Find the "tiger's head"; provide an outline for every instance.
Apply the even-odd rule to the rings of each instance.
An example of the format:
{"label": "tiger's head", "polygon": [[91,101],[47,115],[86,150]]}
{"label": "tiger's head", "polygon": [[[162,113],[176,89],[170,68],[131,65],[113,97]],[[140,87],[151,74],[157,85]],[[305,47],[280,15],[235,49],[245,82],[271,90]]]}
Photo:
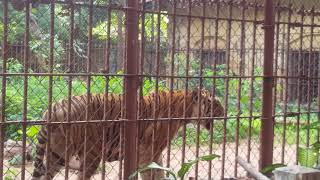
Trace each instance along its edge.
{"label": "tiger's head", "polygon": [[[198,117],[200,114],[200,118],[206,118],[204,119],[200,120],[200,124],[206,128],[208,130],[210,130],[211,124],[213,122],[213,118],[216,117],[222,117],[224,114],[224,109],[222,105],[219,100],[212,96],[210,92],[206,90],[202,89],[203,90],[196,90],[192,91],[191,95],[192,97],[193,110],[192,115],[194,117]],[[200,113],[199,115],[199,111],[200,109]]]}

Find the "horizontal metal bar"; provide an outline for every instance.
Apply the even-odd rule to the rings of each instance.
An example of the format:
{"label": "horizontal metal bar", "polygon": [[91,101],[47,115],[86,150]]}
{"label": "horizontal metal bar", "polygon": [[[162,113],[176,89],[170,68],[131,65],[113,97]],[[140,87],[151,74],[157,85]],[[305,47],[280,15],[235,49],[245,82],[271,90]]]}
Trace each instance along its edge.
{"label": "horizontal metal bar", "polygon": [[[280,24],[285,25],[289,25],[291,27],[320,27],[320,24],[307,24],[296,22],[288,22],[282,21],[278,21],[274,23],[277,25],[277,24],[282,25]],[[293,34],[295,33],[291,33],[289,34]]]}
{"label": "horizontal metal bar", "polygon": [[[88,123],[89,124],[100,123],[121,122],[131,122],[130,120],[126,119],[111,120],[105,119],[107,120],[100,120],[80,121],[60,122],[48,122],[44,120],[39,120],[23,121],[15,120],[3,122],[0,122],[0,124],[23,124],[32,125],[53,124],[84,124]],[[262,116],[242,116],[238,115],[238,116],[215,117],[196,117],[176,118],[169,118],[145,119],[141,119],[137,118],[138,122],[143,122],[150,121],[148,122],[161,121],[178,121],[176,120],[183,121],[188,121],[207,120],[214,119],[218,120],[231,119],[238,119],[236,118],[245,119],[250,119],[248,118],[255,119],[263,119]],[[291,117],[306,114],[316,114],[320,113],[320,111],[304,111],[306,112],[300,111],[302,112],[292,112],[285,114],[277,114],[273,116],[273,118],[280,117]]]}
{"label": "horizontal metal bar", "polygon": [[252,76],[248,75],[242,76],[236,75],[216,76],[181,76],[173,75],[175,76],[167,75],[158,75],[138,74],[134,75],[130,74],[111,74],[81,73],[26,73],[0,73],[0,77],[3,76],[8,76],[6,77],[13,76],[23,76],[21,77],[28,76],[46,76],[48,77],[53,76],[62,77],[67,76],[65,77],[74,76],[90,76],[94,77],[95,76],[116,77],[136,77],[136,76],[140,77],[169,78],[175,78],[179,79],[190,78],[233,78],[237,79],[254,78],[286,78],[290,79],[294,78],[299,79],[320,79],[320,77],[316,77],[312,76],[311,77],[305,76],[283,76],[279,75],[273,76],[268,76],[258,75]]}

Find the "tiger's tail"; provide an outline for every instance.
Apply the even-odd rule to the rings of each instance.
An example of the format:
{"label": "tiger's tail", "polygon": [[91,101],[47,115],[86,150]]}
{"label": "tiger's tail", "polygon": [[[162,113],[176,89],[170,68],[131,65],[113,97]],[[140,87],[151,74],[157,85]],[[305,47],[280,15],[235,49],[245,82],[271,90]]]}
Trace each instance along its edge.
{"label": "tiger's tail", "polygon": [[36,154],[34,160],[34,168],[32,176],[32,180],[36,180],[38,179],[45,174],[46,168],[44,164],[44,158],[46,146],[47,140],[47,131],[46,127],[43,126],[39,132],[37,136],[38,144],[37,142],[36,149]]}

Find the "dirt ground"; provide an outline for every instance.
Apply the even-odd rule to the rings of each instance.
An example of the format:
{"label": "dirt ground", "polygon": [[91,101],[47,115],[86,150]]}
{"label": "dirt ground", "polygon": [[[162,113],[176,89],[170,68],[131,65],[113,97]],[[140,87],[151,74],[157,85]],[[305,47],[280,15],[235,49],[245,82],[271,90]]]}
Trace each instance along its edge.
{"label": "dirt ground", "polygon": [[[239,165],[235,166],[235,161],[236,143],[227,143],[225,148],[225,152],[224,177],[226,178],[235,177],[237,172],[237,177],[246,177],[246,172]],[[170,167],[176,171],[179,169],[182,157],[182,153],[181,148],[172,148],[170,155]],[[106,163],[106,179],[113,180],[119,179],[118,173],[119,171],[119,162],[114,162],[110,163]],[[221,179],[222,167],[222,157],[212,161],[212,178],[215,180]],[[288,164],[293,164],[295,161],[295,145],[290,145],[292,146],[287,145],[284,157],[284,161]],[[257,141],[252,143],[250,154],[251,163],[256,167],[258,167],[259,149]],[[207,179],[209,170],[209,162],[200,162],[198,167],[198,176],[202,179]],[[4,171],[8,176],[8,168],[16,173],[16,177],[7,179],[7,180],[14,179],[21,179],[21,167],[9,167],[7,162],[5,162],[5,167]],[[247,142],[243,140],[240,144],[238,148],[238,155],[246,159],[248,150]],[[194,147],[186,147],[186,159],[191,160],[195,158],[196,148]],[[274,152],[274,162],[281,162],[281,146],[275,145]],[[31,179],[31,175],[33,167],[31,163],[26,165],[25,179]],[[222,145],[214,145],[213,150],[214,154],[222,155]],[[199,155],[207,155],[210,148],[202,146],[199,150]],[[64,180],[64,175],[65,173],[63,169],[54,179],[57,180]],[[71,170],[70,169],[70,173],[69,179],[72,180],[76,179],[76,172]],[[101,173],[98,171],[92,179],[101,179]],[[193,168],[188,175],[190,177],[195,177],[195,168]],[[166,156],[167,151],[164,151],[163,156],[163,161],[166,165],[167,154]]]}

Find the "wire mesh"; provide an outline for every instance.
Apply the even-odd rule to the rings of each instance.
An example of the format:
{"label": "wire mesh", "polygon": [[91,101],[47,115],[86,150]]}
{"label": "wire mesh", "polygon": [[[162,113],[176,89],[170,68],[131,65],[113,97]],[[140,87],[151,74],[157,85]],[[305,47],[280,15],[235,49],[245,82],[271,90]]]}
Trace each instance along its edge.
{"label": "wire mesh", "polygon": [[[258,168],[261,142],[260,136],[263,116],[263,81],[272,77],[273,88],[268,89],[272,92],[273,154],[273,163],[299,164],[298,147],[309,147],[319,141],[320,85],[319,21],[320,3],[313,1],[280,0],[274,3],[274,37],[268,37],[274,40],[273,62],[273,76],[267,78],[265,74],[265,30],[271,27],[265,25],[264,2],[245,0],[210,1],[186,0],[141,0],[131,4],[123,0],[22,0],[4,0],[0,3],[1,81],[1,98],[0,177],[7,179],[31,179],[37,155],[36,148],[39,143],[37,137],[43,127],[47,130],[46,167],[59,165],[59,170],[54,179],[72,179],[92,172],[93,179],[125,179],[136,168],[154,161],[177,172],[182,164],[204,155],[215,154],[220,155],[218,159],[196,163],[186,176],[198,179],[219,179],[248,176],[236,161],[237,155],[244,158]],[[207,89],[224,107],[224,114],[215,114],[216,105],[210,104],[210,115],[205,116],[201,105],[193,109],[187,109],[191,103],[186,95],[179,99],[174,93],[180,89],[183,95],[197,89],[197,104],[204,102],[205,98],[198,89]],[[162,172],[152,171],[149,176],[156,179]],[[209,120],[211,124],[206,130],[200,126]],[[58,158],[51,152],[62,151]],[[136,17],[137,22],[131,21],[128,15]],[[129,142],[128,133],[136,134]],[[128,143],[136,147],[130,152]],[[47,171],[44,175],[51,176],[53,172]],[[138,179],[149,179],[142,174]],[[63,136],[56,134],[60,128]],[[126,164],[131,158],[134,162]]]}

